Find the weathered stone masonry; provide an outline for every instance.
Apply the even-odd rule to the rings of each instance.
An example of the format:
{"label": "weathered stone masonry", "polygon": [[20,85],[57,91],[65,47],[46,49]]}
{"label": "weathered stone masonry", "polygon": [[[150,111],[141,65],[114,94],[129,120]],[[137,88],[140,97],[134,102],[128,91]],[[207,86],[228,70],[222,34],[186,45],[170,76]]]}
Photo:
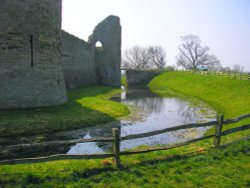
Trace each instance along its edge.
{"label": "weathered stone masonry", "polygon": [[[92,34],[89,38],[88,43],[70,34],[63,31],[61,36],[62,42],[62,58],[64,74],[65,81],[67,88],[74,88],[85,85],[92,85],[97,83],[99,84],[113,86],[120,86],[121,73],[120,69],[121,55],[121,29],[119,17],[113,16],[109,16],[96,26]],[[96,43],[99,42],[103,45],[102,46],[101,50],[96,48]]]}
{"label": "weathered stone masonry", "polygon": [[153,71],[147,70],[126,70],[126,74],[127,82],[129,86],[144,84],[151,80],[154,77],[160,74],[160,71],[155,71],[151,70]]}
{"label": "weathered stone masonry", "polygon": [[19,108],[56,105],[64,103],[67,99],[61,64],[60,41],[61,15],[61,1],[55,0],[44,0],[40,1],[34,0],[1,0],[0,3],[0,108]]}
{"label": "weathered stone masonry", "polygon": [[95,51],[90,44],[70,34],[63,31],[62,31],[61,35],[62,39],[62,61],[64,76],[66,87],[70,89],[80,87],[86,85],[92,85],[97,84],[97,65],[95,61],[94,55]]}
{"label": "weathered stone masonry", "polygon": [[[74,88],[86,85],[100,84],[117,86],[120,85],[121,28],[119,18],[115,16],[110,16],[97,25],[89,42],[86,42],[61,30],[61,0],[1,0],[0,3],[0,109],[13,108],[18,108],[37,107],[58,105],[67,102],[66,88]],[[101,41],[103,45],[103,50],[99,53],[95,46],[95,41]]]}

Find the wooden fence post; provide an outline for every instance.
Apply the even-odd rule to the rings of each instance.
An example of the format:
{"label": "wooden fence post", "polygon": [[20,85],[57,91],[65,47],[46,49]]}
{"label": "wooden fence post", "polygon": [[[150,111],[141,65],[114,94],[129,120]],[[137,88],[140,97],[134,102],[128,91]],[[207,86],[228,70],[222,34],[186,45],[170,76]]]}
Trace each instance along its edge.
{"label": "wooden fence post", "polygon": [[221,116],[217,116],[217,123],[215,127],[215,130],[214,143],[215,148],[219,148],[220,147],[221,137],[222,128],[223,128],[224,115],[219,115]]}
{"label": "wooden fence post", "polygon": [[248,74],[248,80],[250,80],[250,71]]}
{"label": "wooden fence post", "polygon": [[120,129],[118,128],[112,128],[112,135],[114,139],[114,142],[112,144],[113,154],[114,152],[115,156],[113,159],[113,163],[114,162],[116,167],[119,168],[121,166],[120,161]]}

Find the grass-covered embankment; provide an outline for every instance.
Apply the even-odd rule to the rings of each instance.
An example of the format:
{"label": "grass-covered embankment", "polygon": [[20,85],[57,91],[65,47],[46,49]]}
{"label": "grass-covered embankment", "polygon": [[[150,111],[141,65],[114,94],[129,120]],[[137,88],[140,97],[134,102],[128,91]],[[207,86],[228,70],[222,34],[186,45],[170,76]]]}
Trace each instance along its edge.
{"label": "grass-covered embankment", "polygon": [[37,139],[43,140],[45,134],[53,134],[54,131],[61,131],[84,127],[103,123],[115,120],[116,119],[129,113],[128,108],[124,105],[120,103],[109,100],[110,97],[120,92],[120,89],[116,89],[111,87],[99,86],[93,86],[69,91],[68,96],[68,101],[66,104],[54,107],[30,109],[10,110],[0,110],[0,143],[8,143],[11,139],[15,140],[18,137],[24,136],[37,135]]}
{"label": "grass-covered embankment", "polygon": [[[181,97],[187,97],[191,99],[199,99],[206,102],[214,108],[219,114],[223,114],[226,119],[238,117],[238,116],[250,113],[250,81],[246,80],[239,80],[235,79],[212,76],[207,76],[194,74],[190,73],[180,72],[166,72],[155,78],[149,83],[149,87],[155,92],[163,96],[173,95],[177,95]],[[243,136],[249,135],[250,131],[240,132],[226,137],[222,140],[226,142],[233,140],[231,139],[239,138]],[[239,126],[250,122],[250,120],[248,119],[235,124],[224,126],[223,130],[230,128]],[[209,132],[211,133],[213,130],[212,128]]]}

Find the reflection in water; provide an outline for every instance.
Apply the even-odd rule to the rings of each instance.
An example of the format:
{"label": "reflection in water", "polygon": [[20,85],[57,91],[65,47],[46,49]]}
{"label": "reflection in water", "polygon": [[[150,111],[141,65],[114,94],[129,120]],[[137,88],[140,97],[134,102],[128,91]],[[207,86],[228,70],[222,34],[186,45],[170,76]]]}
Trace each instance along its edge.
{"label": "reflection in water", "polygon": [[[113,127],[120,127],[121,131],[121,136],[148,132],[174,126],[192,123],[199,123],[207,121],[214,120],[214,118],[208,118],[207,115],[215,117],[215,112],[214,112],[203,105],[197,106],[192,105],[191,102],[177,98],[161,97],[153,93],[149,89],[143,88],[135,88],[128,91],[123,90],[120,96],[114,97],[113,100],[119,101],[130,106],[134,107],[139,111],[141,116],[139,120],[123,120],[106,124],[74,131],[62,133],[68,136],[70,135],[75,138],[82,138],[83,136],[90,135],[93,137],[107,137],[111,136],[111,131]],[[149,145],[149,146],[165,144],[171,144],[188,140],[202,136],[206,130],[206,128],[195,128],[191,129],[181,130],[139,139],[135,139],[121,142],[121,150],[127,149],[142,145]],[[111,149],[111,144],[101,143],[90,143],[86,144],[77,144],[68,151],[69,154],[80,154],[105,152],[109,152]]]}

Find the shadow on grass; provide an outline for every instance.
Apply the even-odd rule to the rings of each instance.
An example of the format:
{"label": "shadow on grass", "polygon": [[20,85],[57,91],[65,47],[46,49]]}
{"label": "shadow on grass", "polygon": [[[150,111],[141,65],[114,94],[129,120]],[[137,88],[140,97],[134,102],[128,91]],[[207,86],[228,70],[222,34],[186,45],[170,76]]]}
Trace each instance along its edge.
{"label": "shadow on grass", "polygon": [[[87,97],[94,97],[98,95],[104,95],[110,92],[116,88],[101,86],[93,86],[84,88],[72,90],[68,92],[68,102],[62,105],[53,107],[38,108],[26,109],[0,110],[0,145],[30,142],[35,142],[46,141],[52,137],[54,132],[71,130],[104,123],[109,122],[116,120],[115,117],[111,117],[110,115],[82,106],[77,100]],[[29,139],[28,137],[33,137]]]}

